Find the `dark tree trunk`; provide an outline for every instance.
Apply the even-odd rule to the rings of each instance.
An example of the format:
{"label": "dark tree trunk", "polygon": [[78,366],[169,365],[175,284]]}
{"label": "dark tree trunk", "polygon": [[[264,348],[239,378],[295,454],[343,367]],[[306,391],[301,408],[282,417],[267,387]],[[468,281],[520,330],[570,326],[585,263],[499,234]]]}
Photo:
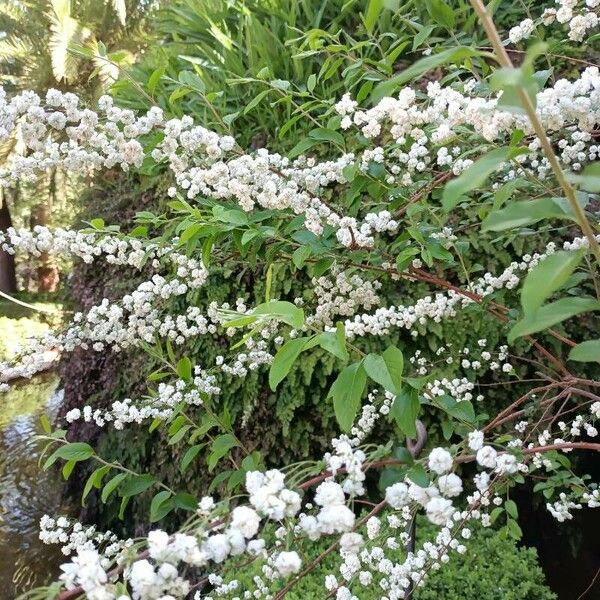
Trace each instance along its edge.
{"label": "dark tree trunk", "polygon": [[[14,256],[0,249],[0,291],[9,294],[14,294],[17,290],[16,278],[15,261]],[[12,222],[10,213],[6,198],[0,195],[0,231],[5,231],[12,226]]]}

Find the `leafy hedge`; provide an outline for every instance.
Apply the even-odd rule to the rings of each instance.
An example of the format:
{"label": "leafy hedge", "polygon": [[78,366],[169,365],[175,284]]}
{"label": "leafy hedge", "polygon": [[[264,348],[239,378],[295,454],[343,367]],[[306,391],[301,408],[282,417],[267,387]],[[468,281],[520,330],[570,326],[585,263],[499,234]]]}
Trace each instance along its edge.
{"label": "leafy hedge", "polygon": [[[469,543],[469,552],[464,555],[453,553],[450,562],[437,571],[431,571],[425,586],[415,590],[413,600],[553,600],[557,597],[545,584],[544,574],[538,563],[538,557],[535,549],[518,546],[502,533],[480,527],[474,529]],[[323,597],[323,583],[326,575],[333,574],[341,578],[335,570],[339,562],[334,553],[319,564],[311,574],[300,581],[285,597],[290,600],[314,600]],[[241,576],[239,571],[231,569],[223,574],[225,581],[236,579],[241,583],[236,591],[241,596],[246,589],[253,590],[252,577],[261,574],[258,568],[254,569],[245,568]],[[419,520],[417,542],[428,540],[433,534],[433,528],[423,520]],[[360,596],[361,600],[375,600],[381,597],[377,584],[373,583],[370,588],[364,588]],[[322,539],[317,544],[316,554],[325,551],[332,540]],[[397,560],[403,558],[399,550]]]}

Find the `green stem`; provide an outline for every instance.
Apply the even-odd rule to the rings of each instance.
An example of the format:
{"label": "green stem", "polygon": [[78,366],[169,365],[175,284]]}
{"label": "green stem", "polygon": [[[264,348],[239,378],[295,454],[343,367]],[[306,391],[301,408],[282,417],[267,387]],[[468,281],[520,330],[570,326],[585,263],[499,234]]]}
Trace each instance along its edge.
{"label": "green stem", "polygon": [[[596,240],[594,231],[576,197],[574,188],[570,185],[554,151],[551,143],[537,114],[530,97],[524,88],[520,87],[517,90],[518,97],[526,112],[536,135],[539,140],[545,155],[559,184],[563,190],[578,223],[582,231],[588,240],[590,249],[594,254],[600,264],[600,246]],[[492,17],[481,0],[470,0],[471,5],[476,12],[486,32],[500,65],[507,68],[513,68],[513,64],[502,42]]]}

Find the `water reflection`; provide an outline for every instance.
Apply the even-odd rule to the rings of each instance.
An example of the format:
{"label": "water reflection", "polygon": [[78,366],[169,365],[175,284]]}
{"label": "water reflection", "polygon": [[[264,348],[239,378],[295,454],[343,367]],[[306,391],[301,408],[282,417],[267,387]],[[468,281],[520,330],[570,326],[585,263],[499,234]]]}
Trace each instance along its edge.
{"label": "water reflection", "polygon": [[62,391],[57,391],[58,379],[55,375],[47,375],[30,383],[18,386],[0,397],[1,406],[0,415],[0,598],[11,599],[31,587],[48,583],[56,577],[59,565],[64,559],[58,548],[42,544],[38,537],[38,526],[40,517],[45,514],[69,514],[69,505],[62,500],[62,489],[63,483],[57,470],[45,472],[38,466],[38,460],[45,444],[34,437],[41,431],[39,418],[41,414],[54,415],[62,400]]}

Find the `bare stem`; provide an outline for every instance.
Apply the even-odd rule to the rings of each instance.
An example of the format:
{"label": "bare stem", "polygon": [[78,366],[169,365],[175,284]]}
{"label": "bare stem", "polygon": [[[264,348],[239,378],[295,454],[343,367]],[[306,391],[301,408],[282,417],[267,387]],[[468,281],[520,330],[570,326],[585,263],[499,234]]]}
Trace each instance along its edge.
{"label": "bare stem", "polygon": [[[581,229],[589,242],[589,246],[600,264],[600,246],[595,237],[594,231],[576,197],[574,188],[570,185],[555,153],[551,143],[537,114],[530,97],[524,88],[518,87],[517,92],[520,101],[527,114],[535,133],[539,140],[545,155],[559,184],[563,190]],[[492,17],[481,0],[469,0],[485,30],[500,64],[507,68],[513,68],[512,60],[504,47]]]}

